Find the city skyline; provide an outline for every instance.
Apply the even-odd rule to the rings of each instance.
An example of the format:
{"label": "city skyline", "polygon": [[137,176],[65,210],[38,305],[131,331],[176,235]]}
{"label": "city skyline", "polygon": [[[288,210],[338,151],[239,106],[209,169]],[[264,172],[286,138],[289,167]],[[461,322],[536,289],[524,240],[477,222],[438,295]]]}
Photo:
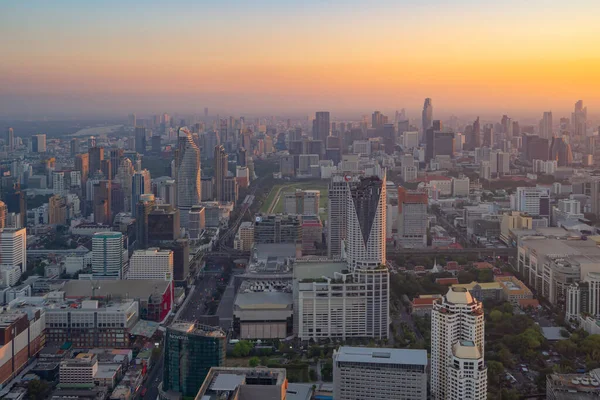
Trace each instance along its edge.
{"label": "city skyline", "polygon": [[[154,2],[97,3],[64,1],[47,3],[3,5],[0,37],[11,39],[3,42],[4,61],[0,73],[7,79],[0,89],[0,107],[5,115],[110,115],[126,108],[139,112],[162,110],[200,111],[205,107],[232,113],[282,112],[303,113],[318,109],[344,114],[360,110],[406,108],[412,114],[418,112],[425,97],[433,98],[436,110],[448,113],[497,111],[509,113],[553,110],[557,115],[570,110],[577,99],[582,99],[592,110],[600,108],[600,59],[589,51],[598,46],[600,29],[594,18],[600,10],[598,3],[580,0],[566,8],[557,2],[474,4],[461,0],[446,5],[435,1],[427,4],[379,2],[367,5],[361,2],[320,4],[312,1],[302,3],[262,1],[249,4],[233,1],[218,3],[179,1],[167,6]],[[457,25],[461,19],[471,23]]]}

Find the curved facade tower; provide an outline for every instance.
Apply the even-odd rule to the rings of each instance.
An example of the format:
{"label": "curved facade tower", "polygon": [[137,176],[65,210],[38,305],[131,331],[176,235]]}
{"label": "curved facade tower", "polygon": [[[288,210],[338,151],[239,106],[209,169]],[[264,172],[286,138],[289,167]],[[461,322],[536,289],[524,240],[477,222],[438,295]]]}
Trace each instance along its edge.
{"label": "curved facade tower", "polygon": [[191,134],[187,128],[180,128],[178,135],[178,147],[176,159],[177,206],[180,211],[180,220],[181,226],[187,228],[189,212],[192,206],[197,205],[201,200],[201,174],[200,151]]}
{"label": "curved facade tower", "polygon": [[370,269],[386,263],[386,243],[385,239],[386,229],[386,179],[384,174],[383,180],[376,176],[364,178],[350,187],[347,215],[347,259],[350,269]]}

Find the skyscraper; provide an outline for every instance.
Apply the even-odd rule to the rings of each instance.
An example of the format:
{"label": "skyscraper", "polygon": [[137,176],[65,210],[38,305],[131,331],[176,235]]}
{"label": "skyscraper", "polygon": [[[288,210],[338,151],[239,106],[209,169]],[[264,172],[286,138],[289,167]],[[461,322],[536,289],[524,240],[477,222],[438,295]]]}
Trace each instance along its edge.
{"label": "skyscraper", "polygon": [[94,185],[93,211],[94,215],[94,224],[112,225],[112,210],[111,203],[112,189],[110,180],[102,180],[95,184]]}
{"label": "skyscraper", "polygon": [[427,235],[428,215],[427,211],[428,197],[426,192],[409,191],[403,187],[399,186],[398,189],[398,239],[401,246],[407,248],[423,248],[427,247]]}
{"label": "skyscraper", "polygon": [[89,173],[93,175],[94,174],[101,169],[101,161],[104,160],[104,147],[92,147],[88,149],[89,161]]}
{"label": "skyscraper", "polygon": [[584,101],[580,100],[576,102],[575,107],[571,120],[573,131],[572,133],[576,136],[585,136],[587,128],[587,107],[583,107],[583,102]]}
{"label": "skyscraper", "polygon": [[223,145],[215,146],[214,153],[214,192],[216,201],[225,201],[225,178],[227,177],[228,165],[228,156]]}
{"label": "skyscraper", "polygon": [[77,154],[75,157],[75,170],[80,171],[81,175],[82,186],[83,184],[84,186],[87,181],[89,173],[89,153],[85,153],[81,154]]}
{"label": "skyscraper", "polygon": [[123,274],[123,234],[119,232],[102,232],[94,234],[92,238],[92,271],[94,279],[121,279]]}
{"label": "skyscraper", "polygon": [[565,141],[564,137],[552,137],[549,153],[549,160],[557,161],[557,166],[562,167],[571,165],[573,161],[573,157],[572,150],[570,144]]}
{"label": "skyscraper", "polygon": [[144,127],[136,127],[135,130],[135,146],[136,152],[140,153],[141,154],[145,154],[146,150],[147,140],[147,136],[146,128]]}
{"label": "skyscraper", "polygon": [[350,187],[347,216],[347,259],[350,269],[359,268],[374,268],[386,263],[386,180],[384,175],[383,180],[376,176],[361,178],[357,184]]}
{"label": "skyscraper", "polygon": [[473,127],[471,139],[471,147],[474,149],[480,147],[481,147],[481,131],[480,120],[478,116],[477,118],[473,123]]}
{"label": "skyscraper", "polygon": [[135,172],[132,178],[131,205],[132,216],[135,217],[137,216],[137,211],[136,207],[141,197],[141,195],[151,193],[152,189],[150,173],[145,169],[141,171]]}
{"label": "skyscraper", "polygon": [[148,236],[149,230],[149,222],[148,217],[155,204],[155,196],[150,193],[141,194],[136,205],[136,213],[135,211],[136,219],[135,223],[136,235],[136,248],[140,249],[144,249],[148,247],[149,240]]}
{"label": "skyscraper", "polygon": [[201,175],[200,150],[194,141],[191,134],[187,128],[180,128],[178,134],[178,147],[176,160],[177,200],[177,205],[180,211],[180,219],[182,227],[187,227],[189,209],[200,202],[201,196]]}
{"label": "skyscraper", "polygon": [[552,113],[550,110],[549,112],[545,112],[544,111],[542,120],[540,122],[540,137],[549,139],[553,137],[553,133],[552,128],[553,124],[552,119]]}
{"label": "skyscraper", "polygon": [[9,151],[13,151],[15,147],[14,138],[14,132],[13,128],[9,127],[7,130],[6,137],[5,141],[6,141],[7,150]]}
{"label": "skyscraper", "polygon": [[423,142],[425,139],[425,134],[428,129],[432,127],[433,119],[433,111],[432,100],[429,98],[425,98],[424,105],[422,113],[422,134],[421,141]]}
{"label": "skyscraper", "polygon": [[343,243],[346,239],[347,229],[347,219],[348,205],[350,185],[359,181],[359,175],[352,173],[338,173],[333,175],[329,184],[328,197],[328,225],[327,234],[328,258],[341,258],[343,254]]}
{"label": "skyscraper", "polygon": [[124,157],[124,153],[123,149],[117,148],[112,148],[114,149],[110,149],[109,158],[110,156],[111,168],[111,174],[110,179],[114,179],[116,176],[118,172],[118,170]]}
{"label": "skyscraper", "polygon": [[47,135],[43,134],[32,135],[32,152],[37,153],[42,153],[46,152],[46,136]]}
{"label": "skyscraper", "polygon": [[513,135],[512,128],[513,128],[512,121],[507,115],[503,115],[502,119],[501,120],[501,124],[504,136],[505,139],[510,140],[510,139]]}
{"label": "skyscraper", "polygon": [[80,151],[80,142],[78,138],[72,138],[70,142],[70,153],[71,157],[75,157]]}
{"label": "skyscraper", "polygon": [[321,140],[324,144],[330,132],[330,113],[327,111],[322,111],[320,112],[316,112],[316,117],[314,121],[313,132],[313,140]]}
{"label": "skyscraper", "polygon": [[484,363],[484,315],[483,304],[475,299],[468,290],[461,288],[450,288],[446,295],[434,303],[431,318],[431,392],[434,399],[467,399],[483,400],[487,398],[487,369]]}
{"label": "skyscraper", "polygon": [[20,266],[21,273],[25,272],[27,267],[27,236],[25,227],[16,229],[10,228],[5,228],[0,231],[0,265]]}
{"label": "skyscraper", "polygon": [[0,229],[4,229],[6,227],[7,211],[7,207],[5,203],[1,201],[0,202]]}

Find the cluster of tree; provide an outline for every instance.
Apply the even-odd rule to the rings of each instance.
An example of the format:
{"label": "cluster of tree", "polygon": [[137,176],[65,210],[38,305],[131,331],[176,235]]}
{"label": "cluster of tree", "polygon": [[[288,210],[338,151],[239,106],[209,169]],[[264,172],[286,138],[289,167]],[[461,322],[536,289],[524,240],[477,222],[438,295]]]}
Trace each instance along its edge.
{"label": "cluster of tree", "polygon": [[235,344],[231,354],[234,357],[245,357],[249,355],[252,350],[253,350],[254,346],[251,342],[245,340],[241,340]]}
{"label": "cluster of tree", "polygon": [[489,269],[467,269],[469,270],[460,271],[457,276],[459,283],[463,284],[470,283],[476,281],[480,283],[493,282],[494,278],[493,271]]}
{"label": "cluster of tree", "polygon": [[445,294],[448,290],[447,286],[436,284],[435,279],[440,276],[437,274],[430,274],[422,277],[418,277],[412,274],[393,274],[391,277],[391,285],[392,293],[398,296],[406,295],[410,300],[419,294]]}

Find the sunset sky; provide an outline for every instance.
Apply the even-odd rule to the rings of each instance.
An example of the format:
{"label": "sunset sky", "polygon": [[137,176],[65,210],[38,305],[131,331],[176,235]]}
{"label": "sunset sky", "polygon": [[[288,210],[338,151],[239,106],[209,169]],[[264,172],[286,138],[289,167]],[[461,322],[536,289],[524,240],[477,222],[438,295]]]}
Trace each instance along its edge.
{"label": "sunset sky", "polygon": [[436,109],[447,113],[474,112],[534,112],[571,110],[574,102],[582,98],[593,115],[600,109],[600,6],[599,0],[556,1],[552,0],[488,1],[463,0],[375,1],[258,0],[252,1],[71,1],[4,1],[0,2],[0,113],[110,113],[202,110],[205,106],[231,112],[309,112],[318,109],[348,112],[405,108],[416,111],[422,107],[423,97],[432,97]]}

